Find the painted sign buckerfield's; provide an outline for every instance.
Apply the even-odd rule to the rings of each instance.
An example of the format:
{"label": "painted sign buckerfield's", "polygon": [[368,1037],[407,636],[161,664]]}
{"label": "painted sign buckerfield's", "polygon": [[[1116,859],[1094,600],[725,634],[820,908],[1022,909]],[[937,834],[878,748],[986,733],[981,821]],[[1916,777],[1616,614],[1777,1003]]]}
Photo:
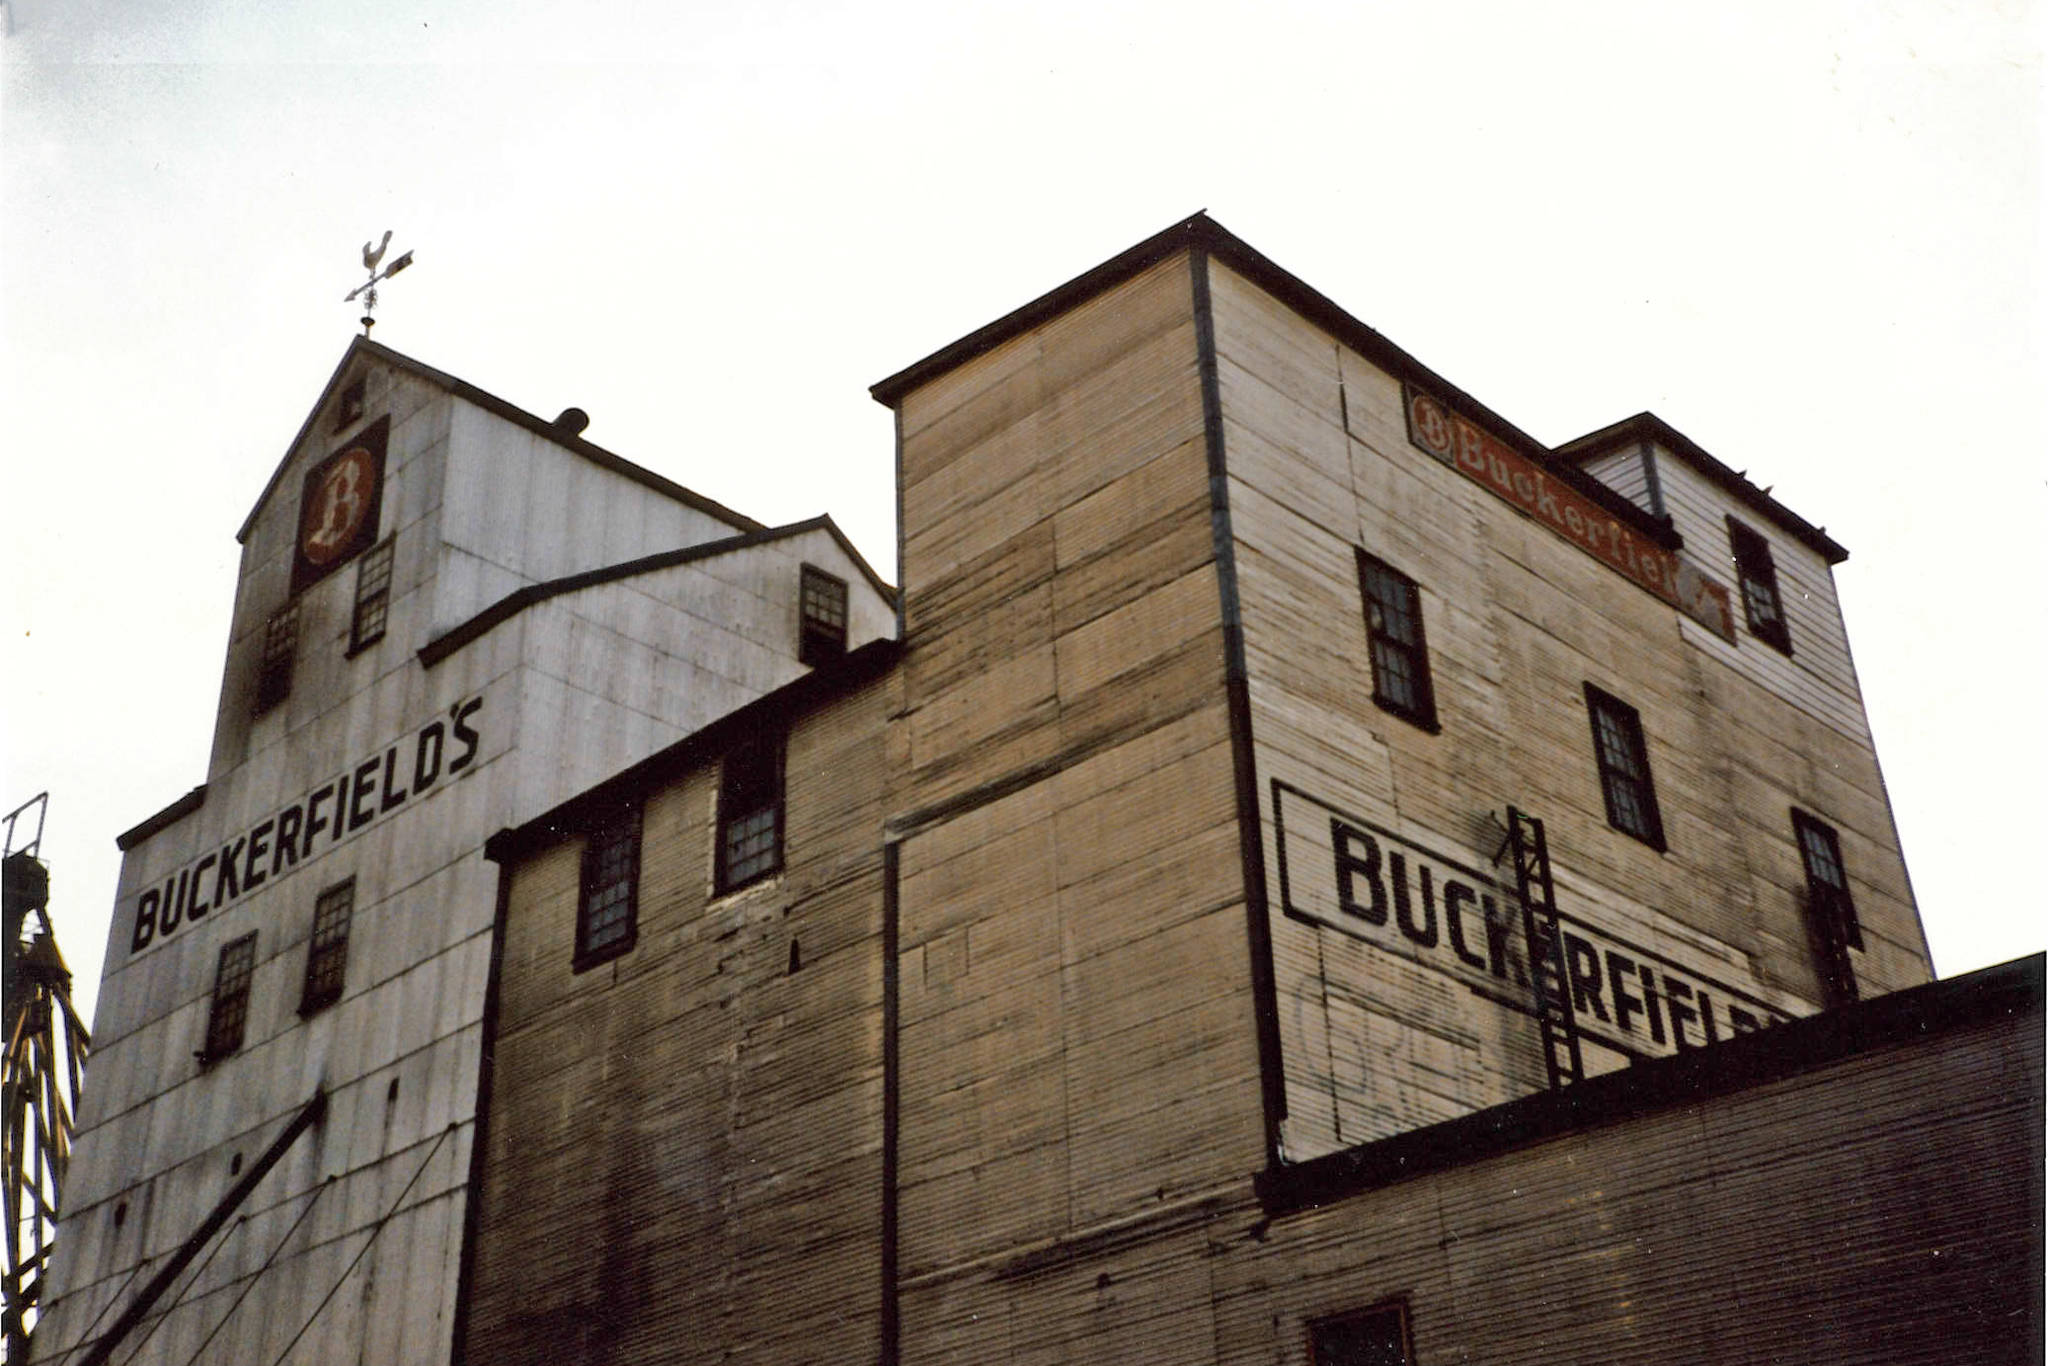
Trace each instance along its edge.
{"label": "painted sign buckerfield's", "polygon": [[[1330,928],[1452,977],[1476,994],[1505,1008],[1534,1014],[1521,922],[1514,891],[1483,870],[1479,856],[1445,854],[1277,781],[1272,783],[1282,906],[1289,917]],[[1630,1057],[1657,1056],[1707,1044],[1785,1020],[1787,1015],[1752,993],[1641,942],[1642,935],[1617,931],[1584,916],[1560,910],[1574,1017],[1582,1036]]]}
{"label": "painted sign buckerfield's", "polygon": [[449,706],[445,720],[439,717],[352,766],[139,894],[134,913],[130,951],[135,954],[277,879],[442,783],[459,776],[477,761],[482,736],[475,721],[484,704],[478,694]]}
{"label": "painted sign buckerfield's", "polygon": [[1685,559],[1619,520],[1615,515],[1433,396],[1410,385],[1403,388],[1408,432],[1412,444],[1532,517],[1731,643],[1736,639],[1732,601],[1728,589]]}

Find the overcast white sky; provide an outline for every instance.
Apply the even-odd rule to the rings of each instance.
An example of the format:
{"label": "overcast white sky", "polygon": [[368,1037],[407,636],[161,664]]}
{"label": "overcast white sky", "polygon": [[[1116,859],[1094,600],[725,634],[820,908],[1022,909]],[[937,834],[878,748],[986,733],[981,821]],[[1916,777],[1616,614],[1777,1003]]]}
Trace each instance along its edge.
{"label": "overcast white sky", "polygon": [[1535,436],[1556,443],[1648,407],[1849,546],[1838,580],[1904,844],[1940,971],[1947,975],[2040,948],[2048,806],[2043,666],[2048,476],[2043,364],[2042,5],[1991,0],[1372,3],[618,3],[392,0],[257,5],[206,0],[13,0],[0,75],[0,810],[50,789],[47,842],[61,941],[91,1001],[119,864],[112,837],[203,780],[234,582],[236,529],[353,334],[359,244],[391,227],[418,264],[387,289],[376,338],[547,417],[573,403],[591,412],[590,439],[770,523],[831,511],[884,574],[894,574],[891,420],[865,386],[1199,207]]}

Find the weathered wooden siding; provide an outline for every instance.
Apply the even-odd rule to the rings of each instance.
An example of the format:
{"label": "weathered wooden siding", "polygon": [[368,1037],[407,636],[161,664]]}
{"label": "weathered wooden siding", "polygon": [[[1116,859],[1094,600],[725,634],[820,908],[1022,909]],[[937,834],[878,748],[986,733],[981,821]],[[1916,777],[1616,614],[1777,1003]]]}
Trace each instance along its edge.
{"label": "weathered wooden siding", "polygon": [[2037,1360],[2040,1342],[2042,1041],[2038,1003],[2033,1010],[1860,1054],[1702,1103],[1673,1105],[1289,1213],[1268,1215],[1242,1186],[1156,1212],[1089,1243],[994,1262],[911,1290],[906,1361],[1113,1363],[1159,1361],[1308,1366],[1310,1322],[1397,1299],[1408,1304],[1417,1364],[1598,1362],[2020,1363]]}
{"label": "weathered wooden siding", "polygon": [[[347,566],[300,594],[301,628],[290,697],[261,717],[248,716],[263,622],[285,601],[304,470],[341,444],[327,413],[313,424],[249,529],[213,765],[203,803],[126,851],[95,1023],[95,1050],[39,1340],[73,1347],[104,1305],[140,1284],[136,1267],[182,1243],[286,1118],[324,1087],[330,1112],[249,1198],[250,1221],[222,1237],[191,1289],[162,1302],[168,1312],[134,1362],[182,1362],[244,1292],[208,1360],[268,1362],[264,1334],[306,1322],[432,1147],[435,1158],[297,1350],[308,1359],[415,1360],[445,1356],[459,1250],[495,886],[481,842],[805,670],[796,660],[798,563],[805,557],[848,578],[854,643],[893,629],[893,610],[820,530],[658,572],[661,601],[636,576],[547,600],[426,668],[417,653],[432,635],[437,576],[452,561],[442,539],[442,502],[528,505],[532,492],[506,486],[514,474],[568,497],[576,489],[538,466],[590,463],[569,450],[525,451],[501,468],[479,459],[447,465],[453,414],[470,404],[383,362],[369,365],[365,421],[391,416],[380,535],[397,537],[386,636],[350,658],[347,647],[357,571]],[[367,778],[364,827],[327,833],[288,863],[273,855],[265,879],[136,947],[139,899],[223,848],[247,852],[249,831],[323,787]],[[342,999],[304,1019],[298,1012],[317,895],[351,877],[356,887]],[[243,1046],[210,1066],[199,1065],[220,946],[254,930],[258,952]],[[630,553],[677,548],[631,539],[711,528],[703,513],[624,512],[629,500],[679,507],[673,498],[608,471],[597,471]],[[718,654],[733,660],[716,681],[676,677],[658,661]],[[429,727],[440,733],[439,775],[429,789],[410,782]],[[568,550],[546,542],[521,582],[553,575]],[[458,774],[454,708],[479,739]],[[494,418],[464,427],[478,442],[525,429]],[[327,1192],[283,1247],[284,1230],[318,1188]],[[518,539],[500,536],[492,553],[516,563]],[[567,534],[513,518],[527,537]]]}
{"label": "weathered wooden siding", "polygon": [[1404,1297],[1411,1308],[1416,1362],[1722,1362],[2017,1363],[2039,1359],[2042,1058],[2039,1007],[1937,1039],[1888,1047],[1700,1105],[1686,1105],[1539,1144],[1262,1223],[1252,1214],[1218,1218],[1184,1259],[1203,1261],[1213,1286],[1217,1362],[1306,1363],[1309,1320]]}
{"label": "weathered wooden siding", "polygon": [[1221,626],[1188,260],[1178,256],[908,395],[901,412],[908,643],[891,810],[902,839],[902,1258],[907,1356],[932,1357],[949,1282],[984,1258],[1077,1237],[1249,1172],[1260,1164],[1259,1101]]}
{"label": "weathered wooden siding", "polygon": [[[1653,495],[1650,480],[1650,467],[1640,444],[1631,444],[1584,462],[1580,468],[1648,512],[1660,515],[1666,510],[1659,506],[1660,497]],[[1653,452],[1648,459],[1656,459]]]}
{"label": "weathered wooden siding", "polygon": [[[1329,819],[1365,822],[1402,855],[1416,908],[1428,906],[1417,868],[1428,852],[1439,893],[1456,867],[1477,895],[1507,907],[1512,879],[1490,864],[1510,802],[1546,821],[1561,908],[1617,940],[1627,961],[1743,993],[1716,997],[1759,1018],[1811,1012],[1820,998],[1800,907],[1805,891],[1788,815],[1794,803],[1840,821],[1872,939],[1856,966],[1868,992],[1925,980],[1928,972],[1897,851],[1877,837],[1889,826],[1870,748],[1811,720],[1699,641],[1679,612],[1407,442],[1399,382],[1225,267],[1211,271],[1230,501],[1253,708],[1288,1100],[1287,1155],[1296,1160],[1496,1103],[1545,1084],[1513,937],[1508,963],[1459,977],[1444,925],[1429,921],[1429,942],[1345,915],[1336,903]],[[1383,558],[1418,582],[1442,733],[1431,734],[1375,706],[1354,546]],[[1582,688],[1590,681],[1639,709],[1669,849],[1662,853],[1608,826]],[[1653,1054],[1677,1046],[1661,999],[1656,1019],[1631,1017],[1613,1041]],[[1617,1066],[1626,1054],[1594,1047],[1593,1070]],[[1290,821],[1275,806],[1308,798]],[[1325,924],[1288,917],[1291,904]]]}
{"label": "weathered wooden siding", "polygon": [[718,765],[711,763],[648,796],[644,809],[638,942],[628,954],[581,974],[572,973],[580,835],[511,867],[485,1176],[481,1191],[467,1360],[481,1362],[872,1360],[879,1335],[881,1168],[882,826],[891,684],[885,681],[800,721],[788,735],[785,871],[723,898],[711,889]]}
{"label": "weathered wooden siding", "polygon": [[[1730,585],[1738,637],[1735,645],[1687,623],[1688,643],[1710,654],[1728,668],[1755,681],[1867,749],[1869,731],[1830,565],[1825,558],[1728,494],[1679,457],[1658,446],[1653,452],[1667,508],[1692,557]],[[1743,613],[1727,521],[1731,513],[1769,542],[1793,649],[1789,657],[1749,633]]]}

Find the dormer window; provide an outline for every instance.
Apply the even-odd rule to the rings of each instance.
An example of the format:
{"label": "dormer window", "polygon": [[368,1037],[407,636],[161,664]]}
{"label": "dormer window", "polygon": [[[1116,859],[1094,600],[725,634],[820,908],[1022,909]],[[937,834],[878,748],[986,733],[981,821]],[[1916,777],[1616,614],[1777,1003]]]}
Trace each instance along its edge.
{"label": "dormer window", "polygon": [[1793,653],[1769,544],[1762,535],[1730,516],[1727,521],[1748,629],[1759,639],[1788,655]]}
{"label": "dormer window", "polygon": [[845,654],[847,642],[848,588],[846,582],[811,565],[805,564],[801,568],[800,601],[801,620],[799,648],[799,662],[812,666],[827,663]]}

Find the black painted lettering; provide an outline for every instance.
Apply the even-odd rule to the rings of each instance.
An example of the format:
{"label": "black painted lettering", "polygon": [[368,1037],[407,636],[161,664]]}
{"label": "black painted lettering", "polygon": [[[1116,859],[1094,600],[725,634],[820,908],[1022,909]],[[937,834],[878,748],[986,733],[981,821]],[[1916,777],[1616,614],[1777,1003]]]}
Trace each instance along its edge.
{"label": "black painted lettering", "polygon": [[1491,972],[1497,979],[1508,980],[1511,968],[1513,979],[1520,987],[1528,984],[1524,969],[1513,945],[1513,927],[1505,917],[1499,915],[1493,898],[1484,896],[1482,900],[1485,916],[1488,953]]}
{"label": "black painted lettering", "polygon": [[319,832],[328,827],[328,822],[320,813],[321,805],[334,794],[334,784],[326,784],[314,791],[308,799],[306,805],[305,832],[306,852],[311,857],[314,840]]}
{"label": "black painted lettering", "polygon": [[187,890],[182,879],[167,878],[164,883],[159,903],[161,907],[159,926],[160,932],[167,936],[179,927],[182,917],[182,894]]}
{"label": "black painted lettering", "polygon": [[1605,955],[1616,1023],[1622,1030],[1632,1032],[1630,1015],[1643,1012],[1643,1001],[1630,992],[1625,983],[1634,976],[1636,969],[1635,962],[1610,948]]}
{"label": "black painted lettering", "polygon": [[1692,988],[1686,983],[1666,972],[1663,977],[1666,1012],[1669,1016],[1672,1036],[1678,1047],[1682,1050],[1692,1046],[1684,1027],[1684,1020],[1697,1020],[1698,1016],[1693,1006],[1688,1003],[1693,996]]}
{"label": "black painted lettering", "polygon": [[1432,870],[1426,865],[1417,863],[1417,877],[1423,916],[1419,925],[1413,917],[1405,878],[1404,859],[1400,854],[1390,857],[1391,873],[1395,886],[1394,893],[1397,921],[1404,935],[1422,947],[1435,947],[1439,938]]}
{"label": "black painted lettering", "polygon": [[350,796],[350,774],[344,771],[335,781],[335,811],[332,826],[333,833],[331,842],[338,844],[353,827],[349,824],[348,815]]}
{"label": "black painted lettering", "polygon": [[1484,971],[1487,966],[1486,961],[1471,951],[1465,939],[1462,917],[1462,907],[1474,901],[1476,894],[1473,888],[1455,879],[1446,879],[1444,887],[1444,907],[1451,945],[1458,959],[1470,967]]}
{"label": "black painted lettering", "polygon": [[276,843],[271,869],[272,876],[278,874],[282,868],[294,865],[297,860],[297,839],[303,820],[303,813],[298,805],[294,805],[281,812],[277,818]]}
{"label": "black painted lettering", "polygon": [[131,940],[131,953],[139,952],[148,946],[155,936],[160,894],[155,887],[143,890],[138,900],[135,924]]}
{"label": "black painted lettering", "polygon": [[236,868],[246,837],[220,849],[217,867],[215,890],[211,906],[216,909],[239,895],[240,891],[236,875]]}
{"label": "black painted lettering", "polygon": [[415,766],[411,787],[415,795],[435,783],[440,773],[444,743],[444,726],[438,719],[419,731],[416,743]]}
{"label": "black painted lettering", "polygon": [[[1339,904],[1344,911],[1377,926],[1387,922],[1387,892],[1380,875],[1380,849],[1369,834],[1333,817],[1330,824]],[[1363,876],[1371,892],[1370,903],[1361,903],[1356,899],[1354,878]],[[1354,841],[1363,847],[1363,856],[1353,854],[1350,847]]]}
{"label": "black painted lettering", "polygon": [[1653,1042],[1660,1044],[1666,1042],[1663,1015],[1660,1005],[1660,995],[1657,990],[1655,974],[1648,964],[1638,966],[1638,974],[1644,990],[1645,1012],[1649,1020]]}
{"label": "black painted lettering", "polygon": [[253,890],[267,878],[267,870],[261,866],[263,856],[269,852],[269,839],[275,821],[267,819],[249,832],[247,853],[243,873],[244,889]]}
{"label": "black painted lettering", "polygon": [[453,733],[455,740],[464,746],[463,750],[449,761],[448,770],[451,775],[459,772],[472,761],[478,749],[479,737],[477,732],[467,724],[468,718],[477,712],[484,703],[480,695],[452,709]]}
{"label": "black painted lettering", "polygon": [[1711,1045],[1719,1042],[1719,1033],[1715,1018],[1712,1002],[1707,992],[1702,988],[1697,993],[1698,1008],[1707,1043]]}
{"label": "black painted lettering", "polygon": [[217,855],[209,852],[199,860],[192,870],[190,891],[188,897],[187,914],[192,921],[201,918],[212,908],[201,886],[206,872],[216,861]]}
{"label": "black painted lettering", "polygon": [[367,825],[377,815],[373,806],[366,808],[365,802],[375,796],[375,782],[379,759],[373,756],[354,769],[353,785],[347,805],[347,827],[350,832]]}
{"label": "black painted lettering", "polygon": [[1604,1023],[1610,1021],[1603,999],[1603,986],[1600,960],[1597,951],[1583,939],[1567,930],[1564,935],[1574,1013],[1583,1013],[1590,1009],[1594,1017]]}
{"label": "black painted lettering", "polygon": [[1731,1005],[1728,1012],[1731,1024],[1737,1033],[1750,1033],[1762,1029],[1762,1022],[1749,1012],[1739,1007]]}
{"label": "black painted lettering", "polygon": [[395,785],[395,766],[399,748],[395,745],[386,750],[384,757],[382,782],[384,790],[379,811],[387,812],[397,807],[405,801],[408,795],[406,789]]}

